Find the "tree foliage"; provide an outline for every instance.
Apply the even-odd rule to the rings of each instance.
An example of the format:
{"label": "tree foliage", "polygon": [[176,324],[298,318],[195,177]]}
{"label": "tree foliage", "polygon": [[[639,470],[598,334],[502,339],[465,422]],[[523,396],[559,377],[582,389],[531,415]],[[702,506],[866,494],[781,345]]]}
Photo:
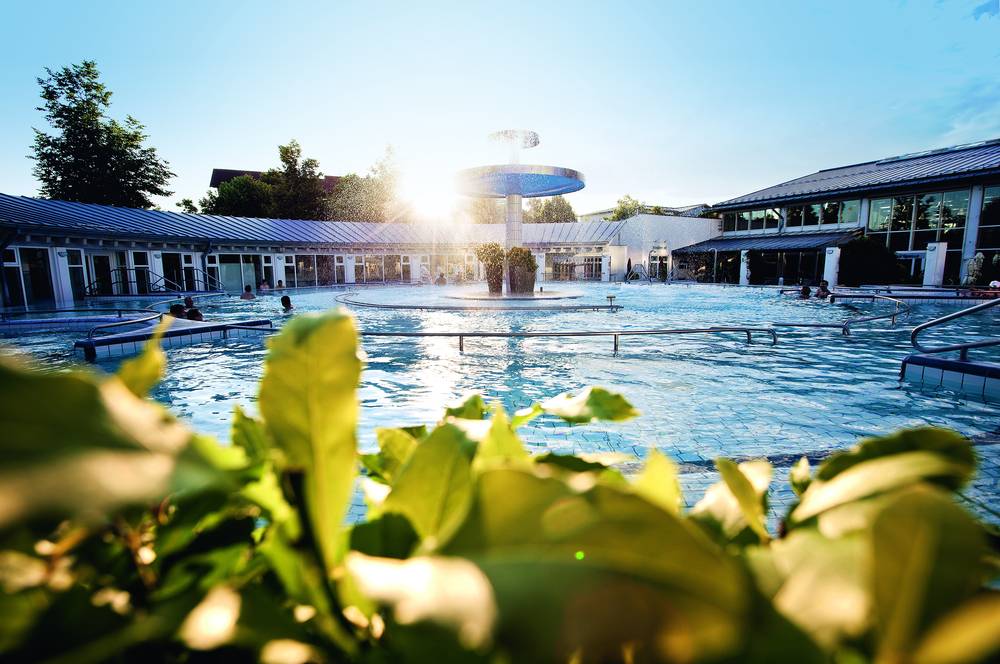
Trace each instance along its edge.
{"label": "tree foliage", "polygon": [[504,203],[502,199],[490,198],[470,198],[467,202],[467,212],[471,222],[477,224],[495,224],[504,223],[506,215]]}
{"label": "tree foliage", "polygon": [[557,196],[534,198],[528,199],[528,207],[524,214],[524,222],[529,223],[549,223],[576,222],[576,215],[571,205],[562,195]]}
{"label": "tree foliage", "polygon": [[55,71],[46,68],[47,77],[38,79],[43,105],[36,110],[44,112],[46,120],[55,133],[50,134],[34,128],[33,159],[35,163],[33,174],[41,182],[40,195],[53,199],[139,208],[153,208],[151,197],[171,195],[166,185],[174,175],[165,160],[160,159],[155,148],[144,145],[147,137],[144,126],[130,115],[121,123],[107,115],[112,94],[101,81],[96,62],[87,60]]}
{"label": "tree foliage", "polygon": [[326,218],[338,220],[384,222],[407,221],[406,208],[399,199],[398,192],[399,173],[392,148],[388,146],[383,157],[374,164],[367,175],[362,176],[352,173],[343,176],[339,181],[327,205]]}
{"label": "tree foliage", "polygon": [[[209,190],[199,202],[202,214],[248,217],[266,217],[277,216],[274,195],[274,187],[264,180],[245,174],[220,183],[216,191]],[[297,217],[281,217],[285,218],[299,218]]]}
{"label": "tree foliage", "polygon": [[642,209],[642,204],[627,194],[619,199],[616,206],[608,218],[611,221],[618,221],[630,218],[640,213]]}
{"label": "tree foliage", "polygon": [[323,175],[319,170],[319,161],[313,158],[302,158],[301,146],[294,138],[286,145],[279,146],[280,168],[267,170],[260,179],[271,187],[271,216],[275,218],[320,220],[326,218],[326,193],[323,187]]}
{"label": "tree foliage", "polygon": [[[0,360],[0,499],[0,655],[5,661],[532,662],[993,662],[1000,651],[1000,594],[989,584],[997,577],[997,540],[954,497],[975,473],[976,457],[968,440],[953,432],[928,427],[865,440],[811,468],[807,460],[796,464],[789,478],[798,498],[774,531],[766,524],[774,470],[767,461],[717,462],[719,480],[686,512],[674,463],[652,452],[637,479],[622,473],[615,459],[529,453],[518,430],[539,416],[574,425],[628,420],[638,414],[623,396],[598,388],[559,395],[513,413],[476,395],[443,409],[437,422],[378,431],[378,451],[358,456],[356,435],[360,357],[353,321],[342,312],[295,317],[269,345],[258,402],[260,418],[235,411],[230,441],[224,444],[194,432],[144,395],[164,370],[165,357],[153,345],[111,377],[83,370],[48,374]],[[368,518],[345,524],[352,492],[362,486]]]}

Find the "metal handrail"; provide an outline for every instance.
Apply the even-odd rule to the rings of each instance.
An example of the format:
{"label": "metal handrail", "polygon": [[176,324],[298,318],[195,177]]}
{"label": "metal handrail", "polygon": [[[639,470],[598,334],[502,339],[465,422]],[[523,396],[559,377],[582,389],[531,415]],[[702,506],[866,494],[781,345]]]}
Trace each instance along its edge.
{"label": "metal handrail", "polygon": [[[903,301],[888,296],[873,294],[855,294],[839,292],[832,292],[829,298],[830,303],[834,303],[837,298],[865,299],[886,301],[894,303],[894,311],[886,314],[853,318],[846,320],[841,323],[820,323],[778,322],[770,323],[774,327],[791,327],[840,329],[844,336],[850,336],[850,328],[854,325],[881,320],[890,319],[893,326],[896,324],[896,318],[911,313],[911,307]],[[778,292],[782,294],[790,291],[784,289]]]}
{"label": "metal handrail", "polygon": [[77,308],[57,308],[35,309],[28,309],[17,311],[4,310],[0,311],[0,320],[5,320],[11,317],[22,317],[37,314],[60,313],[116,313],[119,318],[123,317],[123,313],[145,313],[146,309],[105,308],[103,307],[79,307]]}
{"label": "metal handrail", "polygon": [[93,338],[98,330],[104,330],[119,327],[133,325],[162,319],[163,313],[157,312],[148,316],[140,318],[130,319],[97,325],[88,332],[87,337],[89,339]]}
{"label": "metal handrail", "polygon": [[630,329],[587,331],[535,332],[398,332],[382,331],[374,332],[361,330],[357,333],[363,337],[397,337],[408,338],[431,337],[457,337],[459,342],[459,350],[464,352],[464,338],[527,338],[550,337],[588,337],[611,336],[614,341],[614,352],[617,353],[620,347],[620,337],[648,335],[680,335],[697,334],[740,333],[745,334],[749,343],[752,339],[752,332],[764,333],[771,337],[771,345],[777,344],[777,333],[770,327],[729,326],[729,327],[692,328],[686,329]]}
{"label": "metal handrail", "polygon": [[960,360],[964,361],[968,359],[968,350],[972,348],[979,348],[1000,345],[1000,338],[985,339],[979,341],[941,346],[923,346],[918,340],[919,334],[925,330],[968,315],[975,313],[1000,305],[1000,298],[986,302],[977,304],[962,310],[923,323],[913,328],[910,335],[911,343],[918,351],[926,354],[960,351]]}

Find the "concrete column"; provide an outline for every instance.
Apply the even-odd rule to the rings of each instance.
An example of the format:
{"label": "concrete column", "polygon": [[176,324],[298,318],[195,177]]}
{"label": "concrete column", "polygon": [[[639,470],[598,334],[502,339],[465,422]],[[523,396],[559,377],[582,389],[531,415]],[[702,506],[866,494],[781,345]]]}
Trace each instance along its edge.
{"label": "concrete column", "polygon": [[545,271],[545,252],[533,252],[532,254],[536,261],[537,266],[536,271],[536,282],[540,282],[544,281]]}
{"label": "concrete column", "polygon": [[925,253],[923,286],[942,286],[945,267],[947,242],[936,242],[929,243]]}
{"label": "concrete column", "polygon": [[839,264],[841,253],[841,247],[827,247],[825,251],[825,257],[823,275],[823,280],[827,281],[831,290],[838,285],[839,271]]}
{"label": "concrete column", "polygon": [[749,250],[742,250],[740,256],[740,264],[739,283],[744,286],[749,285]]}
{"label": "concrete column", "polygon": [[870,211],[871,198],[862,198],[860,203],[859,212],[859,217],[858,226],[863,229],[866,228]]}
{"label": "concrete column", "polygon": [[351,284],[356,283],[355,278],[355,258],[354,254],[344,255],[345,283]]}
{"label": "concrete column", "polygon": [[420,283],[421,271],[421,255],[409,254],[410,276],[410,283]]}
{"label": "concrete column", "polygon": [[968,276],[969,262],[975,257],[979,224],[984,197],[984,185],[974,185],[971,190],[966,220],[966,225],[962,253],[962,260],[960,270],[960,283],[964,284]]}
{"label": "concrete column", "polygon": [[56,307],[63,308],[73,307],[74,303],[67,253],[66,248],[49,248],[48,255],[54,296]]}
{"label": "concrete column", "polygon": [[601,255],[601,282],[609,282],[611,277],[611,265],[610,267],[611,259],[611,255]]}

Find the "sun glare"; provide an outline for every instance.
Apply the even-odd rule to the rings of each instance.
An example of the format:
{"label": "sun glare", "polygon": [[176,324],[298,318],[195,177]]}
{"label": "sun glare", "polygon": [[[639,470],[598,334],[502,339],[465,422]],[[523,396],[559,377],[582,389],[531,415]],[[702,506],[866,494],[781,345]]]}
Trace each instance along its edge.
{"label": "sun glare", "polygon": [[459,197],[454,187],[454,176],[430,171],[422,172],[415,168],[411,168],[402,173],[399,184],[401,199],[409,205],[414,216],[421,221],[430,221],[440,223],[451,221],[459,201]]}

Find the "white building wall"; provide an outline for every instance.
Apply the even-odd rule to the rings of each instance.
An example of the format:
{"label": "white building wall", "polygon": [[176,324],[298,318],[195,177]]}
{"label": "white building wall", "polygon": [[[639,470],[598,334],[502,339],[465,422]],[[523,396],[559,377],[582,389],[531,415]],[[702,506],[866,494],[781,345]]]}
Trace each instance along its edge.
{"label": "white building wall", "polygon": [[[641,214],[627,220],[619,232],[615,244],[626,246],[625,261],[631,260],[633,266],[641,264],[649,269],[649,254],[655,250],[662,255],[665,251],[668,255],[674,250],[719,236],[721,232],[721,223],[720,219]],[[624,277],[624,265],[618,266],[612,265],[612,280]]]}

